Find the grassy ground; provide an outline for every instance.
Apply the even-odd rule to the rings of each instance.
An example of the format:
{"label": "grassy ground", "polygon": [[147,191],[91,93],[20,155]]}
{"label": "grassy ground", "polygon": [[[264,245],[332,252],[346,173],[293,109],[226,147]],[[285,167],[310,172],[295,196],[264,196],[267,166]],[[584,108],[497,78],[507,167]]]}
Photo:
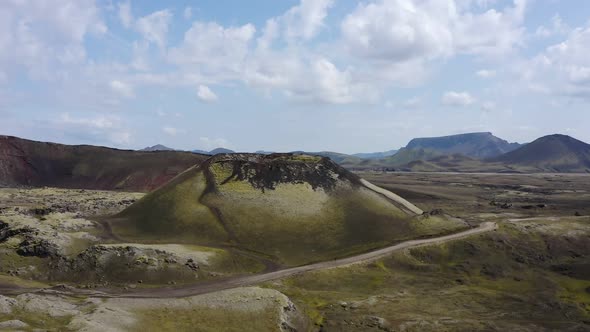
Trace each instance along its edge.
{"label": "grassy ground", "polygon": [[201,197],[204,193],[207,185],[203,173],[197,169],[191,169],[167,185],[155,192],[149,194],[141,201],[123,212],[120,217],[127,219],[123,222],[113,222],[113,229],[118,236],[132,241],[169,242],[172,238],[175,243],[224,243],[228,241],[228,235],[209,208],[200,202]]}
{"label": "grassy ground", "polygon": [[[371,180],[398,193],[427,210],[439,207],[475,223],[485,220],[496,220],[501,225],[498,231],[445,244],[406,250],[371,264],[304,274],[263,285],[287,294],[314,323],[312,330],[334,331],[590,331],[590,217],[575,217],[573,212],[590,216],[587,191],[590,177],[579,176],[541,175],[528,176],[415,174],[375,175]],[[142,318],[136,330],[149,330],[158,324],[162,329],[216,331],[221,325],[227,330],[276,330],[276,325],[270,325],[274,314],[228,310],[212,305],[182,309],[162,305],[134,312]],[[35,327],[62,331],[69,317],[53,319],[42,314],[16,312],[8,316],[0,316],[0,320],[21,319]],[[38,259],[12,256],[3,252],[0,260],[13,268],[20,266],[35,266]],[[421,232],[447,232],[434,215],[428,220],[413,224]],[[39,286],[35,283],[2,274],[0,284]],[[241,264],[242,260],[227,262],[227,255],[219,264],[224,267]],[[489,203],[496,199],[513,205],[506,209]],[[283,208],[279,199],[265,204]],[[372,249],[368,247],[351,247],[351,252]],[[256,298],[247,296],[236,298],[241,301]],[[543,203],[546,207],[522,208]],[[350,254],[343,249],[333,254]],[[5,242],[6,249],[15,243]],[[229,194],[219,190],[215,195]],[[355,232],[369,231],[359,227]],[[220,295],[209,294],[213,300]]]}
{"label": "grassy ground", "polygon": [[141,323],[136,327],[135,331],[149,331],[157,327],[158,331],[166,332],[181,331],[210,332],[214,332],[222,330],[229,332],[248,332],[273,331],[277,329],[277,322],[279,318],[277,312],[273,310],[258,311],[254,312],[234,310],[219,308],[198,307],[190,309],[170,309],[164,308],[139,311],[137,317]]}
{"label": "grassy ground", "polygon": [[[250,255],[230,247],[215,248],[189,245],[168,246],[169,242],[162,238],[151,238],[136,230],[132,233],[141,244],[125,241],[110,234],[104,227],[88,219],[95,219],[97,214],[116,213],[144,195],[142,194],[100,191],[47,188],[33,189],[15,189],[5,188],[0,190],[0,217],[2,237],[9,236],[0,240],[0,286],[19,285],[29,286],[32,279],[50,283],[70,283],[83,286],[110,285],[120,285],[125,288],[130,284],[141,287],[160,285],[192,283],[232,275],[264,272],[266,265]],[[47,257],[24,256],[17,253],[25,240],[34,243],[46,240],[56,250]],[[198,255],[211,253],[211,257],[205,264],[196,258],[192,267],[185,264],[192,252]],[[93,249],[95,245],[117,246],[118,242],[121,249],[110,251]],[[175,248],[179,249],[181,258],[167,259],[171,255],[176,255]],[[154,245],[153,249],[145,248],[145,243]],[[9,235],[17,231],[22,233]]]}
{"label": "grassy ground", "polygon": [[[573,216],[577,213],[581,215],[590,215],[590,205],[586,203],[590,200],[590,175],[586,174],[452,174],[420,173],[380,173],[369,172],[358,174],[382,188],[388,189],[402,196],[425,210],[442,209],[452,214],[462,216],[476,215],[480,213],[486,213],[503,214],[508,213],[531,216]],[[500,207],[504,202],[512,205],[507,208]],[[490,206],[492,202],[501,203],[496,206]],[[538,203],[545,207],[537,207]]]}
{"label": "grassy ground", "polygon": [[[29,327],[22,330],[26,331],[40,331],[38,330],[54,332],[55,331],[74,331],[67,328],[68,325],[72,317],[70,316],[54,317],[44,313],[35,312],[19,310],[16,310],[10,314],[0,314],[0,322],[15,320],[19,320],[27,324]],[[0,330],[1,331],[12,331],[10,330]]]}
{"label": "grassy ground", "polygon": [[[590,329],[590,260],[587,252],[590,245],[590,218],[566,219],[558,220],[540,220],[505,223],[497,232],[442,245],[419,248],[402,252],[372,264],[305,274],[267,285],[284,293],[303,308],[316,325],[316,330],[339,331],[377,330],[381,328],[414,331],[500,331],[509,330],[532,331],[573,329],[582,331]],[[375,323],[375,317],[383,318],[385,322],[381,327]],[[575,233],[566,234],[565,229],[575,229]]]}

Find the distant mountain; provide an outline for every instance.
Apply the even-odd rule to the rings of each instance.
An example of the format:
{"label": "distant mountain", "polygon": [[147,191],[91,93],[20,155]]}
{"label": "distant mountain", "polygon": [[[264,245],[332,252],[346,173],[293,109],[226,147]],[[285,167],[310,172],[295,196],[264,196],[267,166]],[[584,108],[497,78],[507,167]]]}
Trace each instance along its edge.
{"label": "distant mountain", "polygon": [[168,147],[160,144],[155,145],[150,147],[147,147],[139,151],[174,151],[174,149]]}
{"label": "distant mountain", "polygon": [[473,158],[458,154],[452,155],[443,155],[426,160],[416,160],[396,168],[396,169],[401,171],[422,172],[468,172],[472,173],[477,172],[504,173],[530,172],[531,170],[527,168],[515,167],[498,162],[491,162]]}
{"label": "distant mountain", "polygon": [[391,150],[383,152],[365,153],[358,153],[351,155],[357,157],[364,159],[381,159],[394,155],[399,151],[397,150]]}
{"label": "distant mountain", "polygon": [[213,155],[229,153],[235,153],[235,151],[229,149],[223,148],[217,148],[215,149],[210,151],[198,150],[192,150],[191,152],[193,153],[209,155]]}
{"label": "distant mountain", "polygon": [[333,161],[341,165],[353,165],[359,163],[363,161],[363,159],[358,157],[346,154],[328,151],[313,152],[299,151],[294,151],[290,153],[297,154],[314,155],[318,156],[327,157]]}
{"label": "distant mountain", "polygon": [[34,141],[8,136],[0,136],[0,186],[18,187],[23,186],[39,187],[44,186],[67,188],[142,191],[149,191],[155,189],[189,168],[204,161],[207,156],[177,151],[159,151],[155,152],[123,150],[85,145],[67,145]]}
{"label": "distant mountain", "polygon": [[220,154],[235,153],[235,151],[229,149],[223,148],[217,148],[215,149],[210,151],[209,154],[213,155]]}
{"label": "distant mountain", "polygon": [[418,160],[427,160],[443,155],[443,153],[431,148],[416,148],[412,149],[408,148],[402,148],[395,154],[389,157],[378,160],[385,166],[390,167],[395,167],[399,166]]}
{"label": "distant mountain", "polygon": [[556,134],[542,137],[518,149],[497,157],[488,159],[491,161],[502,162],[507,164],[534,167],[540,170],[563,172],[590,172],[590,145],[566,135]]}
{"label": "distant mountain", "polygon": [[480,133],[471,133],[447,136],[426,138],[417,138],[410,141],[405,148],[410,150],[425,149],[443,155],[461,154],[470,157],[482,159],[495,157],[514,150],[521,146],[517,143],[510,143],[493,135],[487,131]]}

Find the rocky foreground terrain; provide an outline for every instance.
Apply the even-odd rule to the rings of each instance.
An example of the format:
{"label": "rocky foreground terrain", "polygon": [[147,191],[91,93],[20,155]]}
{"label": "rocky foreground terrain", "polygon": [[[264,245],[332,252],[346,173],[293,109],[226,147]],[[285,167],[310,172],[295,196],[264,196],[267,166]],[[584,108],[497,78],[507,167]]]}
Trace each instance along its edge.
{"label": "rocky foreground terrain", "polygon": [[305,319],[292,302],[284,295],[274,290],[251,287],[234,289],[217,293],[177,299],[121,299],[113,298],[107,299],[88,297],[83,299],[54,295],[21,294],[15,297],[0,296],[0,330],[77,331],[127,331],[132,330],[157,331],[187,331],[198,325],[201,331],[225,330],[230,331],[241,331],[245,329],[253,331],[291,331],[306,325]]}
{"label": "rocky foreground terrain", "polygon": [[299,274],[249,287],[244,287],[183,298],[136,298],[134,292],[212,282],[237,275],[250,275],[276,269],[248,253],[222,248],[202,247],[183,244],[135,242],[116,236],[100,216],[117,213],[145,195],[133,193],[45,188],[35,189],[0,189],[0,295],[0,331],[152,331],[258,331],[590,331],[590,218],[586,207],[588,176],[530,176],[450,175],[446,176],[366,174],[373,182],[403,195],[423,208],[441,207],[474,225],[488,221],[496,222],[499,228],[495,231],[450,242],[403,250],[372,262]]}
{"label": "rocky foreground terrain", "polygon": [[[248,330],[278,330],[291,331],[307,324],[304,316],[287,297],[277,291],[253,287],[235,289],[213,294],[177,299],[124,299],[97,297],[86,295],[75,297],[58,295],[72,286],[90,289],[114,287],[122,291],[145,287],[153,287],[157,284],[172,285],[183,282],[197,282],[203,279],[220,277],[228,273],[240,273],[239,268],[228,269],[229,261],[235,259],[225,250],[170,244],[156,244],[122,243],[93,218],[118,212],[142,197],[142,193],[130,193],[48,188],[36,189],[5,189],[0,189],[0,287],[6,293],[14,292],[22,287],[29,288],[31,292],[21,291],[15,296],[0,296],[0,330],[44,330],[120,331],[150,329],[157,325],[163,330],[188,330],[197,323],[203,330],[216,330],[222,325],[229,330],[242,331],[245,322]],[[52,288],[42,294],[36,294],[34,288]]]}

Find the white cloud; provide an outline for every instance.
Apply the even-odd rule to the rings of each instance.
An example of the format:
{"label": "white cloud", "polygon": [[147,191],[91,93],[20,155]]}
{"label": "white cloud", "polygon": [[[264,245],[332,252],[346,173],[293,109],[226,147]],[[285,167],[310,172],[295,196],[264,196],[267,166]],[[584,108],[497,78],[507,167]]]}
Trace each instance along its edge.
{"label": "white cloud", "polygon": [[292,52],[285,51],[260,54],[248,62],[247,70],[244,77],[247,84],[264,89],[280,89],[291,99],[302,102],[313,102],[337,104],[347,104],[362,101],[375,102],[379,93],[368,83],[357,77],[355,72],[349,68],[338,68],[335,64],[325,57],[313,56],[308,58]]}
{"label": "white cloud", "polygon": [[205,75],[214,80],[224,80],[239,79],[244,69],[244,62],[249,52],[249,45],[256,31],[255,27],[251,24],[247,24],[240,27],[232,27],[226,28],[216,23],[209,23],[195,22],[192,26],[184,35],[184,39],[182,43],[179,47],[172,48],[169,52],[169,60],[174,63],[197,75]]}
{"label": "white cloud", "polygon": [[129,65],[134,69],[140,71],[149,71],[150,67],[149,58],[149,43],[145,42],[133,42],[133,57],[132,61]]}
{"label": "white cloud", "polygon": [[301,0],[300,4],[292,8],[283,15],[279,20],[285,22],[285,36],[287,40],[298,39],[308,40],[316,36],[323,25],[323,22],[327,15],[327,11],[333,4],[335,0]]}
{"label": "white cloud", "polygon": [[257,40],[257,47],[259,50],[266,51],[271,48],[274,41],[280,36],[281,32],[281,28],[277,18],[272,18],[267,20],[266,24],[263,30],[262,35]]}
{"label": "white cloud", "polygon": [[185,7],[185,8],[183,12],[183,17],[187,20],[189,20],[192,16],[193,15],[192,8],[189,6]]}
{"label": "white cloud", "polygon": [[590,23],[585,26],[574,29],[569,33],[567,38],[562,42],[548,47],[542,52],[523,64],[518,65],[517,70],[522,78],[531,90],[544,93],[549,94],[580,98],[590,100],[590,56]]}
{"label": "white cloud", "polygon": [[225,139],[221,138],[200,137],[199,140],[200,144],[199,145],[200,149],[208,151],[212,150],[216,148],[220,148],[233,149],[233,147],[231,143]]}
{"label": "white cloud", "polygon": [[408,99],[401,102],[398,102],[388,101],[384,104],[386,108],[396,109],[409,110],[419,109],[423,102],[422,98],[418,97],[413,97]]}
{"label": "white cloud", "polygon": [[261,50],[270,48],[276,39],[281,38],[288,43],[292,43],[296,41],[308,41],[314,38],[320,31],[323,26],[328,10],[334,5],[334,0],[301,0],[300,4],[291,8],[284,14],[280,16],[272,18],[267,21],[261,37],[258,40],[258,46]]}
{"label": "white cloud", "polygon": [[[242,81],[251,86],[263,90],[268,97],[274,89],[282,91],[289,98],[297,101],[339,104],[348,104],[356,102],[374,102],[379,98],[381,87],[393,82],[402,86],[411,86],[425,77],[425,73],[419,61],[409,60],[404,63],[383,64],[369,68],[365,65],[354,66],[345,61],[337,61],[312,49],[308,49],[304,42],[310,40],[320,32],[328,10],[333,4],[332,0],[313,1],[303,0],[300,4],[288,10],[285,14],[268,20],[262,34],[254,41],[256,29],[251,23],[237,27],[225,27],[215,23],[195,22],[185,34],[183,42],[168,52],[168,58],[170,62],[177,65],[198,84],[212,84],[230,81]],[[280,37],[281,43],[275,43]]]}
{"label": "white cloud", "polygon": [[134,20],[131,11],[131,5],[129,1],[125,1],[118,4],[118,16],[121,23],[125,28],[130,28],[132,25]]}
{"label": "white cloud", "polygon": [[107,129],[114,128],[119,120],[118,118],[108,118],[104,116],[99,116],[92,118],[72,118],[69,113],[63,113],[57,122],[61,124],[73,125],[97,129]]}
{"label": "white cloud", "polygon": [[297,94],[304,99],[317,99],[315,101],[337,104],[345,104],[372,97],[364,88],[361,84],[355,83],[351,72],[347,70],[343,71],[339,69],[331,62],[324,58],[319,58],[311,63],[311,79],[306,85],[303,79],[301,85],[296,87],[292,86],[289,90]]}
{"label": "white cloud", "polygon": [[483,69],[478,71],[477,70],[476,74],[478,77],[486,79],[488,78],[492,78],[496,76],[496,72],[495,70],[491,70]]}
{"label": "white cloud", "polygon": [[127,98],[131,98],[135,97],[135,95],[133,87],[127,83],[117,80],[112,80],[109,84],[111,89],[118,94],[122,96]]}
{"label": "white cloud", "polygon": [[218,96],[208,87],[203,85],[199,85],[197,92],[197,96],[201,101],[210,103],[218,100]]}
{"label": "white cloud", "polygon": [[169,25],[173,16],[170,10],[161,10],[140,18],[136,21],[136,29],[141,33],[145,40],[155,44],[161,49],[164,49],[169,28]]}
{"label": "white cloud", "polygon": [[523,43],[525,35],[525,29],[522,25],[524,20],[525,11],[527,7],[527,0],[513,0],[513,7],[508,7],[501,11],[490,9],[483,13],[477,14],[466,12],[459,15],[451,24],[453,30],[454,42],[454,47],[458,53],[471,54],[486,57],[504,55],[513,51],[516,47],[520,47]]}
{"label": "white cloud", "polygon": [[451,91],[445,93],[442,98],[442,104],[447,106],[460,107],[465,107],[471,105],[475,103],[476,99],[466,92],[457,92]]}
{"label": "white cloud", "polygon": [[128,132],[124,131],[120,132],[117,132],[111,133],[109,137],[111,141],[115,144],[119,146],[129,145],[131,143],[132,139],[132,134]]}
{"label": "white cloud", "polygon": [[81,63],[85,60],[86,56],[84,45],[84,39],[89,33],[100,37],[108,30],[100,15],[100,11],[93,0],[56,0],[51,2],[43,1],[3,1],[0,10],[0,70],[9,68],[12,72],[17,67],[23,67],[28,71],[29,77],[35,79],[54,80],[67,75],[68,66]]}
{"label": "white cloud", "polygon": [[90,142],[96,144],[113,144],[116,146],[125,146],[131,143],[132,139],[132,134],[127,130],[123,128],[122,120],[118,117],[112,116],[98,115],[87,117],[79,117],[72,116],[68,113],[62,113],[55,119],[50,121],[50,129],[57,130],[62,133],[66,133],[84,141]]}
{"label": "white cloud", "polygon": [[359,5],[356,10],[345,18],[341,27],[345,43],[351,53],[361,57],[390,62],[402,62],[417,58],[432,59],[449,56],[458,53],[488,56],[506,54],[522,43],[524,31],[522,26],[526,0],[514,0],[514,6],[501,11],[491,9],[481,13],[470,12],[471,2],[459,5],[453,0],[379,0],[368,3]]}
{"label": "white cloud", "polygon": [[396,0],[388,1],[383,0],[364,4],[360,4],[355,11],[345,18],[341,27],[346,45],[351,52],[358,56],[387,61],[400,62],[419,57],[431,58],[441,56],[450,55],[452,51],[452,34],[449,30],[444,18],[451,9],[444,6],[434,6],[430,5],[422,7],[409,0]]}
{"label": "white cloud", "polygon": [[414,97],[404,101],[403,106],[405,108],[410,109],[414,109],[419,108],[422,102],[421,98],[417,97]]}
{"label": "white cloud", "polygon": [[490,112],[495,110],[496,109],[496,105],[494,102],[486,101],[481,104],[481,109],[485,112]]}
{"label": "white cloud", "polygon": [[[137,52],[137,46],[149,43],[153,43],[161,49],[165,48],[170,24],[173,16],[171,11],[166,9],[154,12],[148,15],[138,18],[136,21],[131,11],[131,4],[129,0],[118,4],[118,16],[121,23],[124,27],[129,28],[133,27],[136,31],[140,33],[146,42],[144,43],[133,42],[134,52]],[[142,47],[144,51],[146,47]],[[185,15],[187,13],[185,8]]]}
{"label": "white cloud", "polygon": [[551,26],[548,27],[544,26],[539,26],[535,32],[535,36],[539,38],[546,38],[551,37],[557,35],[564,35],[571,31],[570,27],[562,21],[561,17],[557,14],[552,17],[551,22]]}
{"label": "white cloud", "polygon": [[180,134],[184,134],[185,132],[184,130],[178,129],[174,127],[168,126],[165,127],[161,130],[166,134],[170,136],[176,136]]}

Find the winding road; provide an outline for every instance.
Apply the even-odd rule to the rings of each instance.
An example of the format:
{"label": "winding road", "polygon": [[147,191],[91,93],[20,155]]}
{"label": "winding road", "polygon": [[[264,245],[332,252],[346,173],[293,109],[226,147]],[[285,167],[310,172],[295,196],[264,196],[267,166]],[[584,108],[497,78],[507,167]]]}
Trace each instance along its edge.
{"label": "winding road", "polygon": [[127,292],[122,292],[118,289],[106,289],[99,292],[91,292],[83,290],[71,289],[58,290],[54,289],[30,289],[24,288],[0,289],[0,294],[12,295],[26,293],[40,293],[70,295],[83,295],[101,298],[178,298],[192,296],[240,287],[250,286],[307,272],[338,268],[358,264],[368,263],[385,257],[395,252],[407,249],[443,243],[460,239],[496,230],[498,226],[493,222],[485,222],[474,228],[461,232],[433,238],[405,241],[389,247],[384,248],[363,254],[336,260],[323,262],[266,273],[255,275],[241,276],[220,280],[216,280],[187,286],[144,289],[138,289]]}

